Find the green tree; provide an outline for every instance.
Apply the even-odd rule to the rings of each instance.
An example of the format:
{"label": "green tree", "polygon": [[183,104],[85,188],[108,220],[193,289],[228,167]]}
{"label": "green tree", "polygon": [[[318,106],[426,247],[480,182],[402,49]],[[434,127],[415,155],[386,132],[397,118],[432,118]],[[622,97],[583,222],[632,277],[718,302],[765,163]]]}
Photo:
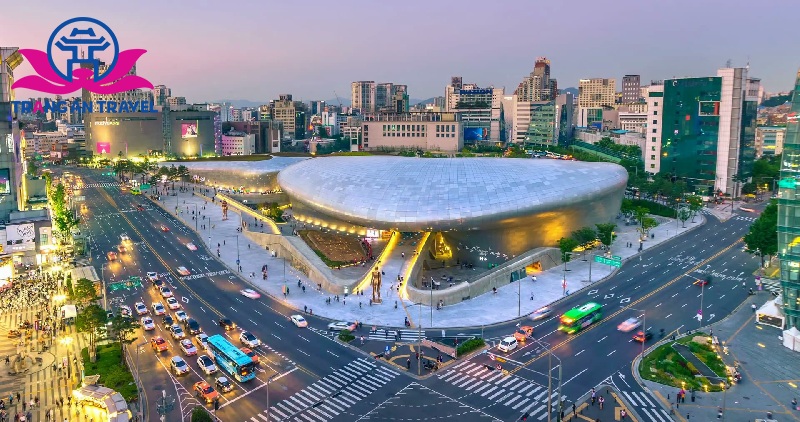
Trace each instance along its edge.
{"label": "green tree", "polygon": [[562,255],[562,260],[564,263],[569,262],[571,256],[571,252],[580,245],[578,241],[570,237],[565,238],[563,237],[558,241],[558,245]]}
{"label": "green tree", "polygon": [[686,197],[686,201],[688,204],[691,215],[692,222],[694,222],[694,218],[697,214],[703,207],[703,201],[701,197],[696,195],[691,195]]}
{"label": "green tree", "polygon": [[685,229],[685,222],[691,218],[692,214],[692,212],[688,209],[690,208],[683,206],[685,207],[679,207],[678,210],[677,214],[677,218],[682,224]]}
{"label": "green tree", "polygon": [[744,237],[744,242],[746,246],[746,252],[753,254],[759,254],[761,258],[761,266],[763,269],[764,263],[764,256],[774,256],[778,250],[777,225],[777,205],[773,200],[765,209],[756,221],[750,227],[749,231]]}
{"label": "green tree", "polygon": [[96,290],[95,283],[85,278],[81,278],[75,283],[73,287],[74,295],[74,300],[81,305],[85,305],[98,300],[99,296]]}
{"label": "green tree", "polygon": [[34,159],[30,159],[27,163],[27,174],[34,176],[37,174],[38,170],[38,166],[35,160]]}
{"label": "green tree", "polygon": [[640,232],[643,237],[645,233],[644,225],[646,217],[648,213],[648,209],[644,207],[640,206],[633,209],[633,213],[636,220],[640,226]]}
{"label": "green tree", "polygon": [[124,357],[125,345],[130,344],[137,339],[134,335],[139,327],[137,323],[131,318],[124,317],[120,314],[117,314],[110,322],[110,326],[111,334],[118,343],[119,341],[122,359],[122,364],[124,364],[125,359]]}
{"label": "green tree", "polygon": [[78,331],[87,334],[89,354],[91,362],[96,362],[96,347],[97,337],[101,328],[106,324],[107,318],[105,310],[97,304],[92,304],[81,309],[78,313],[76,319],[76,327]]}
{"label": "green tree", "polygon": [[597,239],[597,232],[593,229],[589,227],[584,227],[575,231],[571,234],[571,238],[575,239],[580,247],[586,248],[590,247]]}
{"label": "green tree", "polygon": [[634,212],[635,208],[632,200],[627,198],[623,198],[621,205],[620,211],[624,214],[631,214]]}
{"label": "green tree", "polygon": [[602,243],[608,248],[610,248],[616,236],[614,231],[617,226],[613,223],[601,223],[595,225],[597,229],[597,236]]}
{"label": "green tree", "polygon": [[212,416],[211,416],[206,408],[199,406],[194,408],[191,414],[191,422],[213,422]]}
{"label": "green tree", "polygon": [[646,236],[649,232],[649,230],[653,228],[658,226],[659,224],[656,219],[649,217],[644,217],[641,223],[642,236]]}

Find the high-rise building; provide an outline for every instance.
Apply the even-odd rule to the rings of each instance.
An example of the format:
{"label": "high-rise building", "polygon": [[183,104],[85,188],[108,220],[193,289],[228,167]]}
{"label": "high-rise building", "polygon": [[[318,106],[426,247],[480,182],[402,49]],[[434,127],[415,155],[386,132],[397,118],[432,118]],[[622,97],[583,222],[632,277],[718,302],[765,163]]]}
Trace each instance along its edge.
{"label": "high-rise building", "polygon": [[321,115],[326,106],[326,102],[325,101],[317,100],[313,100],[315,101],[310,101],[310,109],[309,111],[311,115]]}
{"label": "high-rise building", "polygon": [[388,110],[391,106],[393,94],[393,83],[378,83],[375,87],[375,111]]}
{"label": "high-rise building", "polygon": [[625,75],[622,80],[622,96],[621,103],[625,104],[628,103],[635,103],[641,101],[641,96],[640,75]]}
{"label": "high-rise building", "polygon": [[166,99],[166,103],[172,111],[173,110],[180,110],[183,105],[184,107],[187,103],[185,97],[169,97],[167,98]]}
{"label": "high-rise building", "polygon": [[283,131],[284,136],[290,137],[293,139],[303,139],[305,135],[306,115],[306,111],[305,104],[299,101],[293,101],[291,94],[283,94],[279,96],[279,100],[271,102],[272,110],[272,116],[273,120],[278,121],[282,123]]}
{"label": "high-rise building", "polygon": [[462,77],[451,77],[451,84],[446,87],[445,94],[445,111],[460,113],[462,123],[461,128],[464,132],[463,137],[465,144],[474,144],[480,142],[506,142],[504,113],[502,103],[504,96],[504,89],[491,87],[487,88],[480,88],[475,84],[462,84]]}
{"label": "high-rise building", "polygon": [[376,83],[373,81],[358,81],[356,82],[352,82],[351,87],[351,106],[354,108],[360,109],[362,113],[372,112],[376,112]]}
{"label": "high-rise building", "polygon": [[800,184],[799,176],[797,170],[800,166],[800,71],[798,71],[790,111],[787,118],[787,130],[784,142],[781,163],[780,179],[778,185],[778,256],[780,260],[780,277],[782,292],[783,310],[787,329],[794,327],[800,327],[800,238],[797,233],[800,228]]}
{"label": "high-rise building", "polygon": [[[84,89],[83,94],[84,101],[92,101],[96,110],[98,101],[109,101],[113,102],[128,101],[143,101],[148,102],[154,100],[153,91],[147,90],[136,89],[113,94],[102,94],[90,93]],[[98,70],[100,74],[106,72],[108,67],[105,63],[101,61]],[[119,78],[130,75],[136,75],[136,66],[133,66],[126,75]],[[92,67],[90,63],[88,67]]]}
{"label": "high-rise building", "polygon": [[167,98],[171,97],[171,89],[163,85],[156,85],[153,90],[154,105],[159,106],[165,106],[167,103]]}
{"label": "high-rise building", "polygon": [[537,57],[533,70],[528,77],[527,75],[516,89],[514,94],[519,102],[533,102],[554,100],[557,93],[557,84],[555,79],[550,80],[550,61],[545,57]]}
{"label": "high-rise building", "polygon": [[616,90],[615,79],[592,78],[594,79],[581,79],[579,82],[578,107],[583,108],[612,107],[615,103]]}
{"label": "high-rise building", "polygon": [[783,150],[783,146],[787,129],[786,127],[765,126],[756,128],[756,138],[755,145],[757,158],[761,158],[763,156],[776,156],[781,154]]}
{"label": "high-rise building", "polygon": [[748,83],[747,68],[724,68],[718,70],[717,76],[709,77],[673,79],[664,81],[663,92],[653,89],[648,95],[648,123],[646,137],[645,157],[646,171],[653,173],[666,172],[678,178],[683,178],[699,192],[707,193],[712,190],[738,197],[742,186],[741,181],[750,175],[755,156],[755,123],[757,111],[757,97],[749,96],[748,91],[758,92],[758,88]]}

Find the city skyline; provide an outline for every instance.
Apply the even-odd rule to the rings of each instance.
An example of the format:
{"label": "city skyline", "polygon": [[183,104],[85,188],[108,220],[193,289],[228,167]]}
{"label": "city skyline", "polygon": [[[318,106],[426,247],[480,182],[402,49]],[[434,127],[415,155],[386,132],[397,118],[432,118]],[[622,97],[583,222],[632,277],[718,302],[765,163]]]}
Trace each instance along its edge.
{"label": "city skyline", "polygon": [[[508,96],[531,71],[536,57],[545,56],[552,61],[552,77],[558,79],[560,88],[576,87],[580,78],[615,78],[619,84],[624,74],[641,74],[643,86],[651,80],[689,76],[711,76],[730,59],[734,67],[751,64],[751,76],[761,78],[767,92],[788,91],[800,60],[790,54],[791,7],[763,11],[761,18],[750,22],[750,7],[736,7],[727,1],[697,2],[679,1],[666,11],[627,0],[612,3],[541,4],[534,8],[522,1],[508,2],[495,8],[496,14],[464,8],[464,4],[450,1],[427,3],[415,1],[389,5],[347,1],[339,6],[348,14],[308,13],[309,9],[291,5],[242,2],[237,10],[146,2],[120,4],[110,13],[102,2],[87,0],[70,3],[70,11],[34,4],[12,13],[16,18],[0,28],[2,44],[22,48],[44,49],[51,30],[66,19],[88,15],[106,22],[116,33],[122,49],[143,48],[149,51],[137,62],[138,73],[156,84],[164,84],[191,102],[239,99],[262,102],[277,98],[280,93],[291,93],[297,100],[325,100],[337,97],[348,100],[350,82],[360,80],[408,84],[410,97],[420,99],[442,95],[452,75],[483,86],[504,87]],[[32,73],[28,62],[16,69],[17,78]],[[18,90],[18,98],[43,96],[33,91]],[[133,19],[129,16],[155,16],[161,18]],[[726,15],[722,20],[718,11],[724,6]],[[745,29],[728,23],[743,22]]]}

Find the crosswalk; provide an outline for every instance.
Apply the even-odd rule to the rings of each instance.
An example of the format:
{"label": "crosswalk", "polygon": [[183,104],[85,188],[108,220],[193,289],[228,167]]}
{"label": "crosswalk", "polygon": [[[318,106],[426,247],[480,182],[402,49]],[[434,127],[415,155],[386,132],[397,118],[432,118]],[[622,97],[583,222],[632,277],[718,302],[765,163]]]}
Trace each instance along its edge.
{"label": "crosswalk", "polygon": [[761,279],[761,283],[763,287],[763,289],[774,293],[781,294],[782,292],[782,288],[779,280],[765,279]]}
{"label": "crosswalk", "polygon": [[[426,338],[424,331],[420,332],[416,330],[408,330],[404,329],[400,330],[386,329],[378,329],[375,331],[370,331],[367,337],[365,335],[365,340],[392,342],[412,343],[421,341]],[[334,339],[339,336],[339,331],[329,331],[313,328],[309,328],[313,331],[328,338]],[[355,331],[356,338],[360,337],[359,333]]]}
{"label": "crosswalk", "polygon": [[667,422],[673,420],[667,411],[645,392],[634,392],[620,391],[621,394],[631,407],[632,407],[644,418],[649,421],[658,422]]}
{"label": "crosswalk", "polygon": [[[528,412],[532,419],[544,420],[547,416],[547,407],[548,391],[547,387],[514,375],[506,375],[501,371],[489,370],[482,365],[469,361],[464,361],[439,374],[438,378],[454,386],[464,389],[471,397],[469,401],[480,399],[505,406],[521,413]],[[559,401],[557,393],[553,392],[552,403],[553,408],[557,407]],[[566,400],[566,396],[562,396],[562,400]]]}
{"label": "crosswalk", "polygon": [[269,419],[266,410],[248,419],[252,422],[286,421],[309,422],[328,421],[347,411],[351,407],[393,380],[399,373],[365,358],[361,358],[353,361],[291,396],[269,408]]}
{"label": "crosswalk", "polygon": [[77,185],[72,185],[73,190],[74,189],[91,188],[106,187],[117,187],[122,185],[121,183],[117,182],[104,182],[102,183],[93,183]]}
{"label": "crosswalk", "polygon": [[737,216],[733,219],[741,221],[748,221],[752,222],[756,220],[757,219],[756,217],[744,216]]}

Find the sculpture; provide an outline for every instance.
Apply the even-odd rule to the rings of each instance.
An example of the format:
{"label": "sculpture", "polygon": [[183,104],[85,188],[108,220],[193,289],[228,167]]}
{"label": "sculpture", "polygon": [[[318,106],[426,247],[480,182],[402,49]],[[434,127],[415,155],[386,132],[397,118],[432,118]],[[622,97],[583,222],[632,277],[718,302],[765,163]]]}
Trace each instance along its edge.
{"label": "sculpture", "polygon": [[371,277],[371,283],[373,291],[372,292],[372,303],[381,303],[380,291],[382,275],[380,269],[376,267],[372,272]]}

